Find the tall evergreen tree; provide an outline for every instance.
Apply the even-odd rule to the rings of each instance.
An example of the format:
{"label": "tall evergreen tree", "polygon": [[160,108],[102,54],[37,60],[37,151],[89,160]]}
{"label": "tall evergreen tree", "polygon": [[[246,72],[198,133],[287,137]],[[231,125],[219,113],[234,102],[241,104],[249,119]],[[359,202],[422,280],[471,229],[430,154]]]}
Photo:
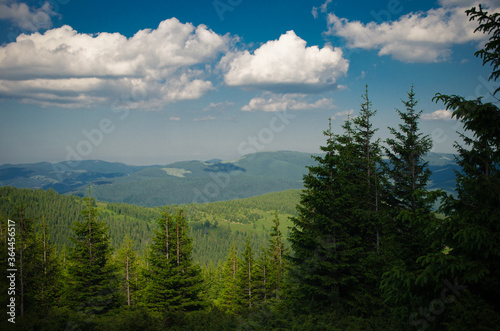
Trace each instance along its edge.
{"label": "tall evergreen tree", "polygon": [[61,294],[62,282],[62,273],[60,260],[57,254],[56,248],[50,239],[48,223],[46,219],[43,215],[41,220],[37,225],[36,238],[37,252],[33,258],[32,262],[37,264],[36,268],[37,272],[33,289],[33,297],[35,302],[34,306],[37,308],[37,312],[46,313],[48,309],[56,304]]}
{"label": "tall evergreen tree", "polygon": [[291,219],[293,223],[289,238],[294,253],[289,257],[293,266],[291,275],[297,284],[296,296],[301,304],[308,303],[314,306],[318,305],[345,304],[353,303],[353,292],[356,288],[359,281],[358,274],[359,270],[358,266],[359,256],[362,251],[359,218],[351,212],[359,208],[357,198],[362,193],[357,191],[360,177],[357,168],[353,167],[352,163],[356,156],[354,147],[350,122],[348,121],[344,127],[346,132],[343,136],[333,134],[330,121],[329,129],[323,133],[327,138],[326,146],[320,146],[325,155],[313,157],[318,164],[308,167],[309,171],[304,177],[304,183],[305,189],[301,197],[300,203],[297,207],[298,216]]}
{"label": "tall evergreen tree", "polygon": [[286,264],[285,256],[288,254],[283,244],[283,240],[279,225],[279,219],[277,210],[275,211],[274,224],[271,229],[270,235],[271,237],[267,256],[269,268],[267,271],[268,287],[271,287],[271,296],[279,299],[284,283]]}
{"label": "tall evergreen tree", "polygon": [[353,137],[352,142],[355,155],[350,158],[350,163],[353,168],[351,178],[356,178],[357,187],[351,191],[351,199],[356,200],[352,211],[357,219],[357,231],[361,237],[360,245],[362,252],[359,256],[359,283],[354,293],[355,302],[353,305],[359,314],[372,314],[377,313],[381,306],[380,279],[386,267],[387,246],[384,239],[386,238],[385,223],[389,211],[387,186],[383,169],[382,154],[379,139],[374,138],[377,130],[373,125],[373,119],[377,112],[374,108],[367,92],[369,87],[365,86],[365,93],[361,96],[362,101],[359,113],[352,121],[354,127],[346,129],[353,132],[347,135]]}
{"label": "tall evergreen tree", "polygon": [[86,209],[82,211],[83,221],[78,221],[74,223],[73,230],[74,234],[71,238],[74,245],[70,252],[68,264],[68,272],[69,280],[66,298],[68,305],[86,314],[102,314],[117,306],[118,302],[115,270],[110,262],[111,254],[111,250],[110,239],[106,225],[102,222],[98,220],[98,212],[97,208],[93,206],[94,200],[91,196],[91,189],[89,189],[88,203]]}
{"label": "tall evergreen tree", "polygon": [[408,100],[402,102],[406,109],[405,111],[396,110],[402,121],[399,125],[397,129],[389,127],[389,131],[393,137],[386,140],[388,148],[384,148],[388,159],[389,168],[388,173],[391,180],[391,192],[397,206],[402,209],[414,212],[419,208],[425,208],[429,211],[430,207],[423,201],[418,199],[417,190],[424,190],[428,182],[431,172],[427,167],[427,162],[424,161],[424,157],[429,153],[432,148],[433,144],[431,139],[428,135],[424,135],[419,129],[419,120],[422,110],[417,111],[416,107],[418,102],[415,98],[414,86],[411,86],[410,92],[407,93]]}
{"label": "tall evergreen tree", "polygon": [[19,306],[20,316],[23,316],[30,293],[29,287],[33,287],[32,279],[36,271],[35,264],[36,266],[35,257],[37,252],[36,247],[34,224],[34,219],[26,217],[26,212],[27,206],[21,203],[16,209],[14,220],[17,226],[17,238],[16,240],[17,256],[19,297]]}
{"label": "tall evergreen tree", "polygon": [[426,228],[435,222],[435,214],[430,210],[437,195],[427,193],[426,187],[431,173],[424,159],[425,155],[431,151],[432,141],[430,137],[420,132],[418,122],[422,111],[417,111],[416,106],[418,102],[415,98],[414,89],[412,85],[406,101],[402,101],[406,111],[396,110],[400,117],[402,123],[398,125],[398,130],[389,127],[389,131],[393,137],[386,140],[388,146],[385,151],[388,158],[386,167],[391,195],[392,214],[388,227],[388,231],[392,236],[392,245],[393,259],[391,263],[391,269],[383,275],[381,286],[384,292],[385,300],[395,308],[395,315],[404,316],[422,304],[422,297],[414,294],[413,284],[417,276],[421,272],[421,268],[417,261],[419,257],[431,251],[431,237],[426,234]]}
{"label": "tall evergreen tree", "polygon": [[242,308],[246,308],[250,309],[255,305],[256,299],[255,290],[256,286],[255,271],[255,262],[251,245],[250,244],[250,239],[248,236],[245,247],[245,250],[240,261],[240,265],[237,272],[237,292],[238,290],[237,301],[238,299],[237,305]]}
{"label": "tall evergreen tree", "polygon": [[[452,116],[462,122],[465,133],[460,134],[464,145],[454,142],[458,152],[457,163],[462,169],[456,172],[456,196],[446,195],[439,211],[447,217],[432,224],[427,234],[434,239],[432,252],[421,257],[419,261],[424,269],[416,279],[416,284],[434,289],[433,297],[447,283],[453,291],[452,298],[460,302],[441,313],[419,321],[411,315],[414,325],[420,324],[426,327],[431,321],[438,327],[443,326],[454,329],[497,329],[500,322],[500,306],[498,300],[500,293],[500,208],[500,130],[500,110],[495,103],[483,103],[481,99],[469,100],[457,95],[444,95],[437,93],[433,100],[444,103],[447,109],[452,111]],[[498,69],[500,62],[500,13],[487,14],[480,5],[479,10],[474,7],[466,12],[472,20],[478,19],[479,25],[476,30],[491,35],[483,50],[476,52],[476,56],[483,58],[483,64],[489,63],[493,64],[493,72],[489,79],[495,80],[500,77]]]}
{"label": "tall evergreen tree", "polygon": [[176,216],[171,216],[167,209],[158,220],[158,228],[155,232],[149,260],[149,270],[146,271],[148,284],[145,289],[144,297],[148,307],[161,311],[192,311],[202,308],[205,304],[201,296],[203,288],[203,280],[200,267],[192,262],[192,240],[189,236],[189,228],[182,209]]}
{"label": "tall evergreen tree", "polygon": [[136,293],[138,289],[138,259],[137,252],[133,249],[134,243],[127,234],[124,242],[120,248],[117,252],[116,257],[117,268],[120,275],[121,275],[122,281],[121,291],[126,299],[126,306],[136,305]]}
{"label": "tall evergreen tree", "polygon": [[239,266],[240,264],[234,241],[228,253],[228,255],[222,271],[222,279],[224,286],[220,294],[219,304],[224,310],[231,313],[235,313],[238,309],[238,302],[242,300],[239,298],[238,283],[237,278]]}

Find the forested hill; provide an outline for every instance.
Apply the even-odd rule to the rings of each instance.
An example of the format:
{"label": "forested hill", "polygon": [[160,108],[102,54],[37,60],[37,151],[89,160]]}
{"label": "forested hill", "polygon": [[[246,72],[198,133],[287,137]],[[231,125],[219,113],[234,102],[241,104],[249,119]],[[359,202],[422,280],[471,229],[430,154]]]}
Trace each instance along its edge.
{"label": "forested hill", "polygon": [[[21,188],[34,188],[53,189],[57,192],[83,196],[86,192],[89,185],[93,185],[93,194],[97,200],[118,203],[122,202],[144,206],[160,206],[173,204],[198,203],[239,199],[292,189],[299,189],[303,187],[302,177],[307,171],[306,166],[312,165],[314,161],[308,153],[285,151],[263,152],[245,155],[241,159],[226,161],[218,160],[177,162],[169,165],[140,167],[128,166],[123,164],[100,161],[82,161],[78,163],[61,162],[53,164],[43,163],[0,166],[0,186],[9,186]],[[429,188],[441,188],[452,193],[455,187],[454,169],[458,169],[452,154],[429,153],[425,158],[429,163],[429,168],[433,173],[430,179]]]}
{"label": "forested hill", "polygon": [[[299,200],[300,190],[289,190],[284,192],[272,193],[250,198],[229,201],[197,204],[190,204],[169,206],[169,211],[173,213],[182,208],[186,214],[194,243],[193,259],[203,265],[208,265],[211,261],[215,264],[224,259],[232,243],[235,242],[239,251],[243,251],[246,238],[249,233],[256,253],[267,243],[275,212],[278,211],[283,233],[286,235],[290,224],[288,217],[296,214],[295,207]],[[65,246],[71,246],[70,237],[73,233],[72,226],[75,221],[83,219],[80,213],[85,207],[86,198],[69,195],[61,195],[53,190],[29,189],[20,189],[9,187],[0,187],[0,218],[11,218],[17,207],[21,204],[27,205],[26,216],[39,219],[45,217],[49,226],[50,238],[62,251]],[[144,252],[147,244],[151,244],[151,238],[159,217],[164,208],[160,207],[149,208],[130,204],[96,202],[99,213],[99,219],[104,221],[108,226],[112,244],[116,248],[122,244],[127,234],[132,239],[137,250]]]}

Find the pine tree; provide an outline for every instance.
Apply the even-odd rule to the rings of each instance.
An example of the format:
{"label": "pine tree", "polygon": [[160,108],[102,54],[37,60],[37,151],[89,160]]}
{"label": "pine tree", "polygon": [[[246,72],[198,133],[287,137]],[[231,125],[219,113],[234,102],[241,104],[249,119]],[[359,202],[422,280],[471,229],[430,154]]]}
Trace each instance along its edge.
{"label": "pine tree", "polygon": [[68,264],[68,271],[69,281],[66,299],[69,306],[78,310],[86,314],[102,314],[117,306],[118,301],[117,294],[115,270],[110,262],[111,254],[111,250],[110,239],[106,225],[102,222],[98,220],[98,212],[97,208],[93,207],[94,200],[91,196],[91,190],[89,187],[89,194],[87,208],[81,212],[85,220],[75,222],[73,229],[74,235],[70,238],[74,245],[70,252]]}

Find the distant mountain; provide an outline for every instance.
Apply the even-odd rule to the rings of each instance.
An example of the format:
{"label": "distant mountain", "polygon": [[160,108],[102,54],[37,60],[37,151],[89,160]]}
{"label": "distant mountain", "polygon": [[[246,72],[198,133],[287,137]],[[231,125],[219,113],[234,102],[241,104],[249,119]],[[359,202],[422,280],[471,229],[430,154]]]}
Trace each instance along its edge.
{"label": "distant mountain", "polygon": [[[53,189],[57,192],[83,196],[89,185],[93,185],[93,194],[98,200],[112,202],[122,202],[146,206],[158,206],[170,204],[181,204],[197,202],[209,202],[244,198],[291,189],[303,189],[302,177],[307,171],[306,166],[312,165],[314,161],[309,153],[279,151],[277,152],[262,152],[246,155],[236,160],[224,161],[217,159],[206,161],[183,161],[166,165],[142,166],[131,166],[120,163],[113,163],[101,161],[91,161],[51,163],[45,162],[32,164],[0,165],[0,186],[11,186],[21,188],[34,188]],[[429,185],[430,189],[441,188],[451,192],[455,189],[454,170],[458,170],[453,154],[429,153],[427,160],[433,173]]]}
{"label": "distant mountain", "polygon": [[87,160],[89,161],[52,163],[46,162],[28,164],[5,164],[0,166],[0,186],[10,186],[20,188],[40,188],[47,189],[51,188],[60,193],[66,193],[83,186],[87,186],[92,183],[99,184],[110,183],[112,178],[121,177],[145,168],[140,166],[131,166],[120,163],[114,163],[95,160]]}

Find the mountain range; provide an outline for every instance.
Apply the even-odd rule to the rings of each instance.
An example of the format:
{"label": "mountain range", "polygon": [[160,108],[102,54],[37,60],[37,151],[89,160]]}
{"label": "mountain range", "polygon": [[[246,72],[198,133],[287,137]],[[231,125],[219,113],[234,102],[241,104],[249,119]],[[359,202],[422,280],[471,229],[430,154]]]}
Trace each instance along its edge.
{"label": "mountain range", "polygon": [[[101,201],[121,202],[145,206],[210,202],[250,197],[272,192],[303,188],[302,178],[307,172],[307,166],[313,165],[315,161],[309,153],[286,151],[250,153],[238,159],[225,161],[218,159],[203,161],[197,160],[177,162],[166,165],[136,166],[97,160],[52,163],[46,162],[27,164],[5,164],[0,166],[0,186],[10,186],[20,188],[35,188],[52,189],[59,193],[83,196],[92,184],[92,195]],[[453,193],[455,187],[455,176],[453,170],[458,170],[453,154],[429,153],[426,159],[432,174],[428,189],[440,188]]]}

